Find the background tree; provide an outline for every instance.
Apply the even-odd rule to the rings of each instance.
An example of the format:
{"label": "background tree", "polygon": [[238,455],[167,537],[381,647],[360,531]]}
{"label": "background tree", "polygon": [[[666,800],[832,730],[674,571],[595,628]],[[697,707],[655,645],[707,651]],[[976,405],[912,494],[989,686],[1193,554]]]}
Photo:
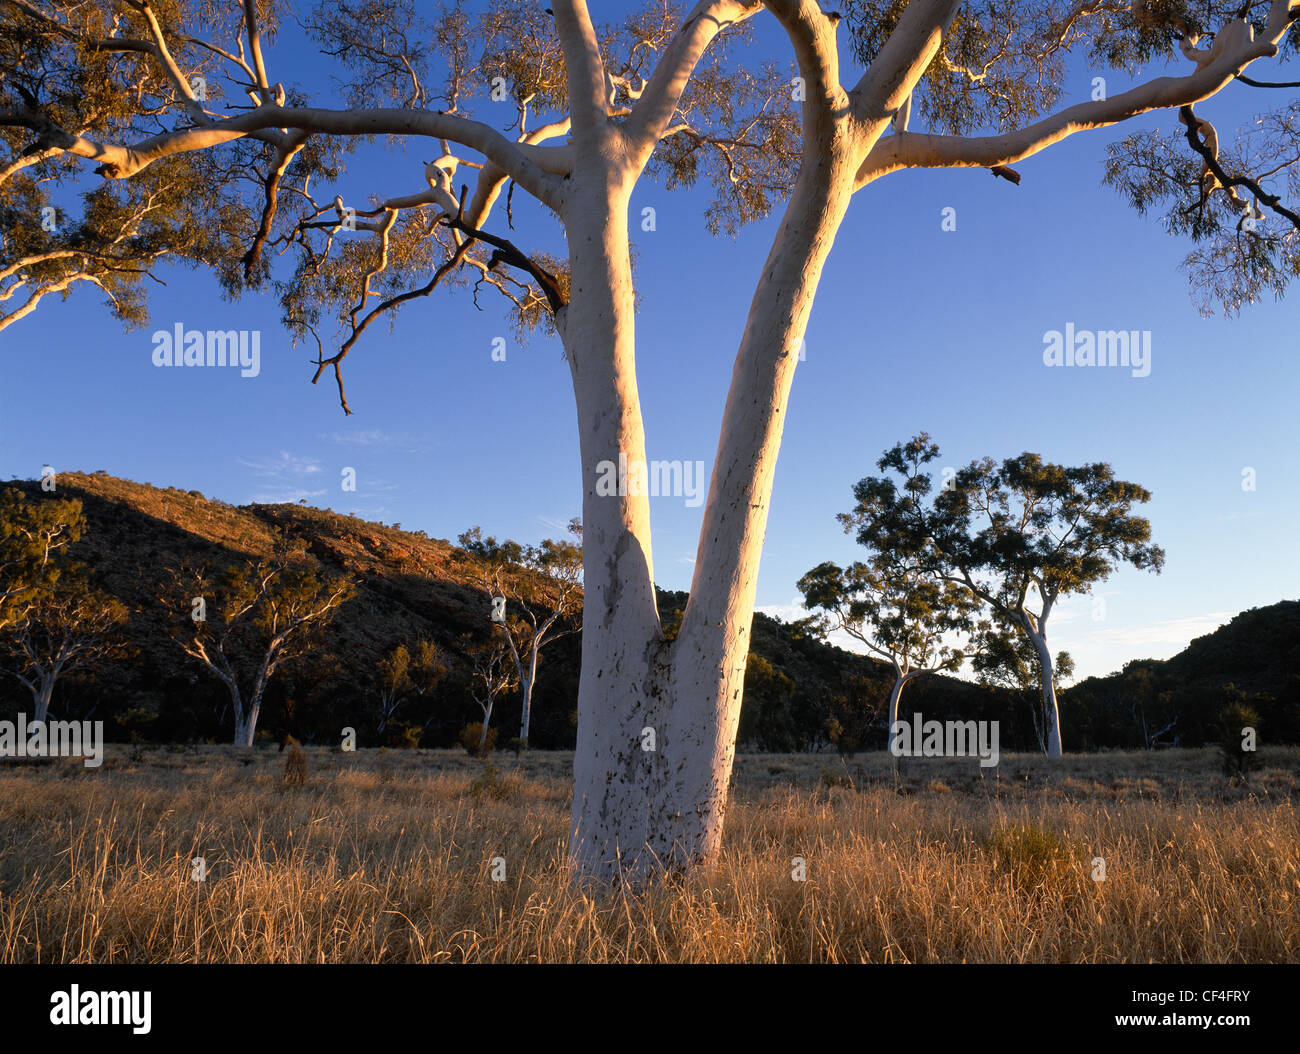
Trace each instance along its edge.
{"label": "background tree", "polygon": [[[972,669],[981,684],[1008,690],[1028,705],[1039,750],[1047,753],[1046,730],[1049,724],[1042,707],[1041,682],[1037,651],[1031,641],[1015,626],[995,618],[983,623],[973,642]],[[1063,650],[1056,654],[1053,664],[1054,681],[1058,686],[1073,675],[1074,663],[1069,653]]]}
{"label": "background tree", "polygon": [[303,653],[311,643],[311,631],[324,625],[352,594],[352,584],[342,577],[322,578],[318,564],[301,545],[280,540],[272,557],[235,566],[212,578],[202,571],[176,573],[171,594],[164,599],[178,620],[172,636],[185,653],[202,662],[227,687],[235,719],[234,745],[247,747],[253,744],[265,688],[283,662]]}
{"label": "background tree", "polygon": [[379,660],[372,679],[377,699],[376,714],[376,732],[381,738],[400,705],[415,696],[417,700],[423,700],[432,694],[448,671],[432,641],[421,639],[414,644],[414,652],[404,643],[397,644]]}
{"label": "background tree", "polygon": [[1086,591],[1109,576],[1121,563],[1158,572],[1163,565],[1164,551],[1150,543],[1150,522],[1131,513],[1132,505],[1150,500],[1150,493],[1135,484],[1117,480],[1110,465],[1098,463],[1072,468],[1044,462],[1038,454],[1027,453],[997,463],[988,457],[952,474],[936,492],[927,467],[939,457],[939,448],[924,432],[888,451],[878,464],[894,476],[864,478],[853,488],[857,504],[851,519],[860,540],[888,551],[916,554],[935,579],[967,589],[991,608],[992,624],[982,630],[976,671],[990,681],[1013,685],[1021,681],[1026,657],[1013,637],[1019,632],[1033,648],[1042,700],[1042,737],[1049,757],[1061,755],[1060,723],[1052,659],[1047,643],[1047,623],[1060,598]]}
{"label": "background tree", "polygon": [[951,635],[970,632],[980,604],[965,588],[931,578],[918,559],[880,554],[874,567],[857,561],[845,568],[826,561],[804,575],[797,584],[809,609],[823,613],[823,632],[840,630],[862,642],[870,652],[890,662],[894,672],[887,713],[889,733],[886,749],[893,750],[901,695],[908,682],[927,673],[956,672],[965,663],[966,651],[955,643]]}
{"label": "background tree", "polygon": [[42,722],[47,719],[56,683],[62,675],[87,669],[126,650],[121,630],[127,618],[126,607],[107,594],[94,590],[84,574],[75,570],[63,574],[54,589],[42,592],[21,618],[0,634],[0,646],[4,653],[4,668],[21,682],[33,695],[33,720]]}
{"label": "background tree", "polygon": [[487,752],[491,717],[497,698],[518,686],[518,677],[504,641],[494,635],[489,641],[472,644],[466,652],[471,671],[470,686],[471,696],[482,712],[476,755],[481,756]]}
{"label": "background tree", "polygon": [[741,740],[754,742],[760,750],[778,752],[790,749],[794,741],[791,711],[795,687],[794,681],[761,655],[751,652],[747,660],[745,684],[745,704],[741,714],[738,736]]}
{"label": "background tree", "polygon": [[[274,24],[274,3],[127,8],[111,26],[102,4],[0,0],[16,12],[16,32],[30,48],[0,105],[0,126],[27,130],[32,151],[53,150],[91,162],[108,179],[130,179],[170,156],[217,151],[247,176],[248,249],[240,259],[245,281],[262,281],[269,249],[295,258],[298,268],[281,286],[288,323],[305,339],[327,318],[340,324],[337,351],[319,354],[315,378],[331,369],[345,409],[341,364],[371,320],[457,279],[495,279],[522,319],[548,317],[561,339],[573,379],[584,490],[585,605],[571,852],[579,869],[606,876],[693,865],[718,853],[741,702],[758,567],[795,363],[822,271],[854,194],[894,173],[920,167],[972,167],[1019,179],[1009,166],[1081,130],[1110,126],[1151,110],[1189,107],[1221,91],[1256,61],[1295,51],[1294,0],[1224,4],[959,4],[957,0],[862,0],[837,19],[809,0],[701,0],[684,17],[659,3],[613,27],[596,27],[584,0],[555,0],[547,11],[493,2],[479,19],[457,5],[426,26],[405,2],[387,6],[379,19],[353,3],[323,5],[304,23],[348,72],[343,110],[306,105],[269,78],[260,29]],[[760,274],[732,374],[686,611],[675,640],[665,641],[655,604],[648,495],[600,496],[595,487],[602,461],[646,462],[644,431],[635,377],[634,296],[627,231],[629,197],[644,172],[663,165],[673,182],[714,174],[721,227],[755,218],[785,199],[784,213]],[[154,134],[116,138],[81,134],[39,90],[42,67],[118,47],[122,37],[154,44],[136,55],[168,82],[172,97]],[[446,140],[413,193],[376,199],[354,212],[312,180],[332,142],[387,135]],[[563,266],[483,229],[507,181],[559,215],[568,245]],[[183,41],[220,57],[253,106],[226,117],[198,111],[181,66],[165,57],[160,40]],[[1160,77],[1119,94],[1053,111],[1070,56],[1127,74],[1158,60],[1189,62],[1185,75]],[[766,7],[786,30],[800,70],[794,83],[779,70],[748,72],[724,59],[740,25]],[[508,85],[520,118],[506,134],[467,115],[470,100],[496,83]],[[841,85],[837,33],[842,22],[864,73],[852,86]],[[648,719],[661,731],[655,767],[638,754],[638,734]],[[454,192],[457,171],[478,164],[474,192]],[[439,96],[428,60],[441,50],[447,76]],[[1258,180],[1274,181],[1295,166],[1289,161]],[[354,220],[360,240],[334,237]],[[135,90],[128,70],[114,87]],[[913,112],[927,131],[908,129]]]}
{"label": "background tree", "polygon": [[[967,657],[957,638],[974,631],[981,603],[965,586],[931,575],[932,561],[913,536],[888,531],[877,515],[877,504],[860,498],[854,512],[838,516],[847,533],[852,533],[871,552],[870,563],[854,562],[845,569],[826,561],[804,575],[797,584],[809,609],[822,615],[824,627],[848,633],[893,666],[894,680],[889,697],[887,750],[894,750],[900,696],[908,683],[923,674],[959,670]],[[918,439],[910,447],[888,451],[878,463],[879,470],[918,468]],[[906,499],[921,502],[926,495],[909,488]],[[913,475],[908,482],[919,483],[920,475]]]}
{"label": "background tree", "polygon": [[484,540],[477,525],[460,535],[457,540],[475,562],[481,585],[491,597],[504,599],[503,618],[498,622],[513,662],[522,697],[521,742],[527,748],[534,688],[541,651],[545,644],[579,630],[572,616],[582,607],[582,575],[581,520],[571,519],[568,530],[578,541],[545,539],[536,548],[510,541],[499,543],[491,536]]}
{"label": "background tree", "polygon": [[999,463],[989,458],[971,463],[955,475],[954,486],[939,493],[926,535],[933,547],[936,574],[964,585],[986,602],[1003,625],[1015,626],[1033,646],[1037,658],[1048,757],[1061,757],[1062,743],[1053,665],[1046,634],[1051,613],[1062,597],[1084,593],[1110,576],[1122,564],[1159,573],[1164,561],[1164,550],[1150,542],[1150,521],[1131,512],[1133,505],[1150,501],[1151,494],[1137,484],[1117,480],[1110,465],[1099,462],[1072,468],[1043,461],[1039,455],[1027,452]]}

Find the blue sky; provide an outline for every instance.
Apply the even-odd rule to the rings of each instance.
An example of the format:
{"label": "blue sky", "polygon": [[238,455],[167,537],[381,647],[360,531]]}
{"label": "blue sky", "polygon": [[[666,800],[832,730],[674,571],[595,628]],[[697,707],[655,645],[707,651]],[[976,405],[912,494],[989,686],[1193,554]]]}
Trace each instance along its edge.
{"label": "blue sky", "polygon": [[[852,505],[850,489],[887,447],[924,429],[941,445],[943,466],[1032,450],[1061,463],[1104,461],[1154,493],[1145,511],[1168,557],[1163,575],[1121,570],[1097,590],[1106,607],[1099,620],[1089,597],[1064,603],[1048,628],[1051,645],[1072,652],[1081,675],[1105,673],[1136,657],[1166,657],[1245,608],[1296,597],[1296,405],[1300,383],[1293,304],[1267,302],[1231,320],[1199,316],[1179,266],[1189,247],[1100,185],[1106,144],[1137,127],[1175,128],[1176,114],[1162,113],[1117,130],[1080,134],[1017,166],[1024,178],[1017,188],[980,170],[899,173],[859,193],[823,277],[789,411],[758,590],[760,609],[794,618],[799,575],[824,559],[851,560],[858,554],[833,517]],[[351,417],[343,417],[330,377],[312,387],[308,348],[292,348],[271,295],[224,302],[211,275],[165,268],[166,287],[150,291],[151,324],[125,334],[89,287],[42,308],[1,335],[0,478],[35,478],[43,464],[192,489],[236,503],[299,500],[452,539],[470,524],[527,542],[559,534],[581,505],[571,381],[557,341],[539,335],[520,348],[492,297],[479,312],[464,291],[436,295],[403,309],[392,331],[374,325],[346,362]],[[670,193],[647,179],[632,199],[637,251],[639,378],[650,459],[712,462],[730,370],[755,282],[777,218],[746,228],[735,241],[705,231],[706,190]],[[152,333],[178,322],[189,328],[261,330],[261,373],[254,379],[223,371],[154,368]],[[1071,323],[1081,330],[1150,330],[1153,368],[1145,378],[1120,369],[1049,369],[1042,364],[1043,334]],[[417,143],[408,154],[377,143],[359,147],[341,188],[349,201],[414,192],[437,145]],[[702,511],[679,497],[652,498],[656,575],[665,588],[687,589]],[[268,56],[272,78],[303,83],[330,99],[312,49],[287,30]],[[562,252],[559,224],[515,195],[516,242],[527,249]],[[1225,128],[1266,102],[1234,85],[1197,110]],[[766,16],[758,26],[755,54],[785,55]],[[1093,73],[1080,68],[1066,83],[1069,103],[1087,98]],[[640,211],[655,207],[656,231],[640,231]],[[957,231],[941,230],[942,209],[956,209]],[[356,469],[356,493],[340,490],[344,469]],[[507,339],[506,362],[491,359],[496,337]],[[1246,466],[1257,473],[1254,492],[1241,489]],[[600,4],[601,17],[613,17],[622,4]]]}

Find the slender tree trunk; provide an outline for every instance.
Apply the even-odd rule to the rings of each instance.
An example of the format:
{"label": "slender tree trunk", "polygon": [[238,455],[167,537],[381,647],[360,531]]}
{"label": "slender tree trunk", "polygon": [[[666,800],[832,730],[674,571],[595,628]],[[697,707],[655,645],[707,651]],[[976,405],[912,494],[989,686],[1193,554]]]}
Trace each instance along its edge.
{"label": "slender tree trunk", "polygon": [[484,715],[481,727],[481,732],[478,747],[478,753],[481,757],[485,752],[489,729],[491,716],[494,704],[494,698],[489,697],[487,704],[484,708]]}
{"label": "slender tree trunk", "polygon": [[241,693],[236,685],[230,685],[231,700],[235,718],[234,745],[238,747],[249,747],[253,745],[257,715],[256,710],[252,707],[246,712],[244,708]]}
{"label": "slender tree trunk", "polygon": [[533,689],[535,684],[538,659],[538,650],[534,644],[530,659],[530,668],[527,678],[522,680],[522,714],[520,738],[526,747],[529,735]]}
{"label": "slender tree trunk", "polygon": [[1045,634],[1041,632],[1030,631],[1030,636],[1037,654],[1039,668],[1045,726],[1047,755],[1050,758],[1060,758],[1062,754],[1062,747],[1059,712],[1054,685],[1053,665]]}
{"label": "slender tree trunk", "polygon": [[34,721],[44,722],[47,720],[55,681],[52,677],[47,677],[39,682],[37,688],[33,693],[34,701]]}
{"label": "slender tree trunk", "polygon": [[901,693],[908,679],[906,675],[898,673],[892,688],[889,701],[888,723],[889,731],[887,749],[892,757],[898,736],[895,726],[898,719],[898,710]]}
{"label": "slender tree trunk", "polygon": [[820,276],[850,199],[853,149],[837,131],[826,151],[806,159],[757,285],[734,367],[700,537],[690,597],[672,654],[672,738],[664,745],[673,779],[663,811],[675,819],[674,843],[682,860],[697,861],[711,858],[719,851],[735,748],[759,565],[786,411],[798,355]]}
{"label": "slender tree trunk", "polygon": [[654,593],[648,498],[645,493],[597,494],[602,462],[618,465],[621,452],[630,466],[645,464],[644,434],[634,369],[634,308],[627,231],[627,193],[616,187],[596,187],[583,192],[580,180],[573,189],[568,236],[571,271],[571,302],[563,309],[560,329],[572,373],[578,421],[583,488],[584,606],[570,844],[570,857],[579,873],[604,880],[620,873],[643,874],[652,868],[664,833],[671,837],[671,823],[654,814],[651,802],[665,765],[661,752],[642,750],[642,729],[651,727],[664,736],[670,722],[664,706],[664,679],[658,664],[662,634]]}

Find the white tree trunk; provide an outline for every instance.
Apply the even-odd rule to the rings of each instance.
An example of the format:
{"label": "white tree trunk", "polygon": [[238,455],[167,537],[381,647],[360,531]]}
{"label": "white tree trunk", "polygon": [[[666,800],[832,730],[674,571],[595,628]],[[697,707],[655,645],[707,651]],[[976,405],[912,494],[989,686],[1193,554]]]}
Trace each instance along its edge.
{"label": "white tree trunk", "polygon": [[632,365],[632,291],[626,253],[626,203],[614,196],[619,220],[604,226],[584,209],[569,234],[574,292],[562,330],[575,377],[584,478],[584,569],[585,599],[571,854],[579,870],[588,875],[639,879],[658,869],[680,870],[715,856],[720,845],[747,659],[759,560],[790,386],[817,283],[850,197],[852,149],[835,149],[803,169],[758,284],[734,368],[701,534],[690,597],[677,640],[665,647],[655,604],[646,498],[596,496],[595,465],[626,451],[630,463],[645,460],[643,433]]}
{"label": "white tree trunk", "polygon": [[46,677],[38,682],[33,694],[34,702],[34,721],[45,722],[48,718],[48,714],[54,686],[54,678]]}
{"label": "white tree trunk", "polygon": [[1045,634],[1031,630],[1030,634],[1038,659],[1044,713],[1046,725],[1047,754],[1048,758],[1061,758],[1062,752],[1059,712],[1054,685],[1054,674],[1052,661]]}
{"label": "white tree trunk", "polygon": [[901,673],[897,675],[892,688],[889,701],[888,722],[889,730],[887,748],[892,757],[898,736],[895,726],[898,719],[899,698],[908,678]]}
{"label": "white tree trunk", "polygon": [[538,659],[538,647],[534,640],[530,658],[530,668],[526,678],[521,678],[522,694],[522,713],[520,738],[526,746],[529,736],[532,697],[535,684]]}
{"label": "white tree trunk", "polygon": [[478,751],[479,757],[483,755],[485,750],[489,731],[491,716],[494,704],[494,697],[489,697],[487,704],[483,709],[484,713],[478,747]]}
{"label": "white tree trunk", "polygon": [[[623,870],[640,874],[654,865],[646,851],[662,845],[656,830],[672,832],[652,815],[651,801],[663,760],[660,753],[641,750],[642,729],[650,725],[662,736],[668,723],[662,711],[662,678],[654,673],[662,635],[654,594],[648,499],[645,494],[597,495],[596,487],[601,461],[645,463],[644,433],[634,370],[633,292],[627,235],[627,193],[614,186],[595,188],[573,202],[569,214],[571,297],[559,325],[573,377],[578,420],[583,489],[584,605],[570,854],[579,873],[607,879]],[[580,182],[572,188],[575,200],[583,190]]]}
{"label": "white tree trunk", "polygon": [[250,703],[248,710],[244,708],[241,694],[236,686],[230,686],[235,720],[234,745],[240,747],[253,747],[258,716],[260,709],[260,695]]}

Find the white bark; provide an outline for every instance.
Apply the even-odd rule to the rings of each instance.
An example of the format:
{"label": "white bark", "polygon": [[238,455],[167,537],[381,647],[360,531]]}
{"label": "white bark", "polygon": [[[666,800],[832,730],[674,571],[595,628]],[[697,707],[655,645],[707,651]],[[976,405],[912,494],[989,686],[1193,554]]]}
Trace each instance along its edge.
{"label": "white bark", "polygon": [[[626,185],[613,179],[586,200],[566,200],[574,295],[560,327],[574,374],[584,477],[585,603],[571,854],[581,872],[603,878],[618,873],[635,880],[657,869],[683,869],[714,856],[720,848],[742,696],[757,576],[775,469],[794,370],[819,278],[849,204],[861,159],[892,117],[885,104],[902,105],[938,43],[938,31],[916,23],[949,17],[956,4],[942,1],[905,20],[909,34],[925,37],[912,55],[891,56],[880,85],[870,84],[858,101],[864,115],[848,117],[849,99],[838,83],[833,27],[814,5],[777,14],[787,22],[810,93],[804,107],[804,151],[800,173],[758,283],[733,371],[702,527],[690,596],[678,637],[664,647],[654,597],[647,500],[643,497],[601,498],[594,493],[596,463],[626,453],[630,463],[644,461],[644,441],[632,364],[631,281],[626,259]],[[572,194],[579,193],[594,147],[576,136]],[[654,730],[654,750],[642,750],[642,729]]]}
{"label": "white bark", "polygon": [[47,720],[55,679],[51,677],[45,677],[38,682],[34,693],[34,721],[43,722]]}
{"label": "white bark", "polygon": [[633,294],[627,236],[627,191],[615,180],[584,189],[579,170],[568,216],[572,298],[558,320],[573,380],[578,417],[583,485],[584,598],[581,670],[570,852],[580,871],[605,878],[617,872],[620,858],[636,872],[654,866],[647,853],[663,848],[653,828],[672,833],[651,816],[650,802],[662,762],[661,754],[641,751],[641,728],[651,726],[664,733],[667,721],[661,710],[662,679],[657,675],[655,661],[662,635],[654,596],[648,498],[643,494],[604,497],[596,493],[599,463],[626,455],[630,464],[645,461],[644,435],[633,361]]}
{"label": "white bark", "polygon": [[484,714],[482,723],[478,749],[479,754],[482,755],[485,749],[488,736],[491,716],[494,704],[494,696],[489,695],[486,703],[483,707]]}
{"label": "white bark", "polygon": [[902,691],[910,677],[900,671],[896,674],[896,678],[891,690],[888,712],[888,735],[887,750],[892,756],[898,738],[898,734],[895,725],[898,720],[899,701]]}
{"label": "white bark", "polygon": [[529,736],[532,696],[536,678],[539,648],[535,637],[534,644],[531,651],[529,669],[526,679],[521,676],[522,696],[521,740],[526,744]]}
{"label": "white bark", "polygon": [[1028,634],[1034,646],[1038,659],[1043,706],[1046,725],[1047,754],[1049,758],[1060,758],[1062,754],[1062,747],[1059,712],[1054,684],[1054,673],[1052,659],[1048,647],[1045,632],[1041,632],[1041,622],[1040,629],[1027,628]]}

